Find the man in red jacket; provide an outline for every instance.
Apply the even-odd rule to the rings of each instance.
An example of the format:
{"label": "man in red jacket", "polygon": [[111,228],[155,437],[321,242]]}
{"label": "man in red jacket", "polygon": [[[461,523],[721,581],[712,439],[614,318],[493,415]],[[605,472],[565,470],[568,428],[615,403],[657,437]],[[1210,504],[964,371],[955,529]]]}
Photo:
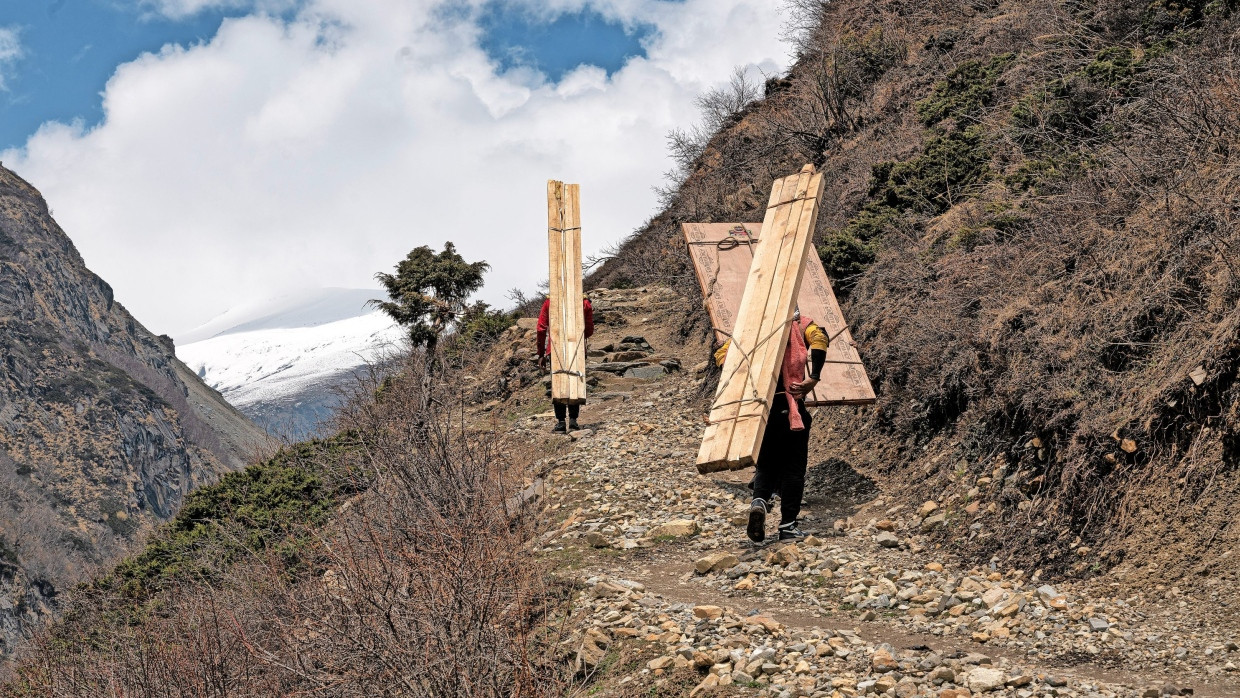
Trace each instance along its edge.
{"label": "man in red jacket", "polygon": [[[537,346],[539,367],[545,369],[549,363],[549,320],[550,298],[543,302],[537,325]],[[567,405],[559,403],[552,403],[557,422],[552,431],[556,432],[565,432],[570,429],[575,430],[579,428],[577,420],[579,415],[580,405]],[[583,299],[584,331],[584,337],[588,339],[592,336],[594,330],[592,304],[588,299]],[[565,420],[566,413],[569,421],[566,426]]]}

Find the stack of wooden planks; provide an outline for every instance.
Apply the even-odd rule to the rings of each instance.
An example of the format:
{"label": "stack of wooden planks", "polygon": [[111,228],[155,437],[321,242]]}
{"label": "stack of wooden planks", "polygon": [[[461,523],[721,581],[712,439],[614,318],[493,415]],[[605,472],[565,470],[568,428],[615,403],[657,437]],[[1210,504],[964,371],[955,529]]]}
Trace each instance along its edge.
{"label": "stack of wooden planks", "polygon": [[549,294],[549,336],[553,402],[563,404],[584,404],[586,400],[586,349],[585,345],[581,256],[581,231],[579,201],[579,185],[550,180],[548,184]]}
{"label": "stack of wooden planks", "polygon": [[[731,336],[752,262],[764,236],[761,223],[685,223],[683,230],[697,277],[701,286],[704,302],[716,332],[716,342],[721,344]],[[862,405],[875,403],[876,396],[820,259],[812,252],[808,257],[798,298],[798,306],[803,317],[810,318],[832,338],[820,383],[805,400],[806,406]]]}
{"label": "stack of wooden planks", "polygon": [[774,395],[800,287],[810,250],[820,200],[824,185],[822,175],[807,164],[799,174],[775,180],[763,224],[763,243],[756,249],[737,315],[731,349],[727,354],[706,432],[697,459],[698,471],[703,473],[744,468],[755,465]]}

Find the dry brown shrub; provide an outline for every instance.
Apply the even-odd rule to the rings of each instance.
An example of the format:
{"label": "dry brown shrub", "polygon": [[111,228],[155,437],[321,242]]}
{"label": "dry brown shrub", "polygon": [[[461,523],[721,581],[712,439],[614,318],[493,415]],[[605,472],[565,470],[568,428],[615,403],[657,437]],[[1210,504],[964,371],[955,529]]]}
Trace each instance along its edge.
{"label": "dry brown shrub", "polygon": [[364,397],[353,401],[341,416],[341,427],[360,437],[348,469],[370,483],[369,489],[344,503],[326,528],[305,530],[294,548],[255,549],[197,581],[187,580],[146,600],[129,599],[120,593],[82,596],[53,630],[40,636],[23,658],[4,694],[31,696],[227,696],[316,695],[538,696],[559,694],[562,676],[549,648],[558,640],[552,620],[561,602],[526,545],[535,527],[534,512],[510,501],[526,485],[532,452],[512,448],[501,435],[471,430],[452,384],[436,382],[429,412],[422,411],[420,361],[414,357],[398,375],[365,385]]}
{"label": "dry brown shrub", "polygon": [[[846,312],[880,398],[872,410],[829,410],[827,431],[851,435],[832,452],[914,499],[964,496],[982,476],[993,480],[980,494],[997,509],[941,535],[975,558],[996,556],[1088,575],[1133,555],[1179,558],[1177,569],[1209,569],[1209,550],[1240,543],[1234,512],[1240,491],[1233,473],[1240,465],[1240,334],[1240,207],[1240,84],[1237,79],[1237,13],[1218,3],[1203,22],[1167,33],[1146,20],[1159,3],[982,0],[964,3],[793,0],[792,36],[800,62],[712,138],[658,216],[597,277],[599,284],[626,278],[633,269],[660,270],[675,279],[688,264],[682,245],[674,262],[682,222],[760,219],[763,196],[773,177],[795,171],[821,147],[828,184],[817,235],[844,229],[870,197],[871,166],[912,160],[935,137],[963,127],[949,118],[929,129],[914,110],[957,65],[1013,54],[983,109],[967,118],[985,128],[989,175],[941,216],[909,211],[877,233],[874,262],[841,290]],[[908,52],[853,102],[842,101],[831,61],[849,36],[864,36],[875,28],[906,43]],[[1131,81],[1081,77],[1109,49],[1150,57]],[[1010,183],[1026,164],[1052,172],[1032,188]],[[1095,550],[1088,558],[1065,555],[1079,540]],[[1033,116],[1018,123],[1015,114],[1023,99]],[[1188,374],[1199,365],[1205,377],[1199,386]],[[696,300],[694,283],[675,287]]]}

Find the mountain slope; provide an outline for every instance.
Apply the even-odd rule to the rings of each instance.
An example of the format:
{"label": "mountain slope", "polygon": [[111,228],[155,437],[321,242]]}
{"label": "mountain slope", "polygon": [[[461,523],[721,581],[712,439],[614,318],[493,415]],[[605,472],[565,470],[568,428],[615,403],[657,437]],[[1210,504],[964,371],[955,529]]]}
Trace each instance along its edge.
{"label": "mountain slope", "polygon": [[[708,141],[679,134],[684,178],[668,192],[667,208],[594,276],[594,285],[646,284],[671,279],[689,297],[698,295],[678,228],[683,221],[742,221],[759,217],[772,180],[813,162],[829,173],[816,239],[880,398],[874,408],[823,410],[817,431],[834,442],[833,456],[868,474],[905,502],[944,501],[949,518],[938,540],[974,555],[1089,576],[1112,568],[1124,579],[1149,576],[1129,559],[1192,582],[1237,578],[1236,562],[1216,556],[1239,545],[1240,466],[1240,286],[1237,169],[1240,165],[1240,71],[1233,43],[1240,26],[1240,2],[1153,0],[937,2],[798,1],[797,63],[789,75],[767,81],[764,98],[714,120]],[[705,104],[728,104],[723,93]]]}
{"label": "mountain slope", "polygon": [[56,225],[38,191],[10,171],[0,168],[0,559],[0,653],[8,653],[17,639],[54,612],[58,592],[124,552],[137,532],[173,515],[190,489],[244,466],[266,435],[177,361],[169,339],[149,333],[112,296],[111,287],[89,270],[65,233]]}
{"label": "mountain slope", "polygon": [[318,432],[320,424],[331,417],[341,401],[341,391],[350,388],[354,374],[402,347],[403,331],[381,312],[367,310],[366,303],[381,292],[362,289],[322,289],[231,311],[185,335],[193,341],[178,347],[177,353],[188,366],[240,410],[274,434],[301,440]]}

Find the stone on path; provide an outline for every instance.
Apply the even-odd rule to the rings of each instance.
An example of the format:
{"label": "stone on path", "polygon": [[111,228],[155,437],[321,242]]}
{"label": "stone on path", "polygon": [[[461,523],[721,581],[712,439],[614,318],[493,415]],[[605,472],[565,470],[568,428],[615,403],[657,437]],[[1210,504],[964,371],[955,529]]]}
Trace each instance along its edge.
{"label": "stone on path", "polygon": [[713,572],[729,569],[737,565],[739,561],[736,555],[724,552],[717,552],[698,559],[695,564],[695,569],[698,574],[703,575]]}
{"label": "stone on path", "polygon": [[1005,673],[998,669],[979,667],[969,671],[966,678],[966,684],[969,689],[980,692],[989,692],[1004,687],[1007,679]]}
{"label": "stone on path", "polygon": [[662,536],[679,537],[691,536],[699,532],[700,529],[697,521],[685,519],[686,520],[675,520],[667,522],[656,527],[649,532],[650,537],[654,538]]}
{"label": "stone on path", "polygon": [[723,613],[722,607],[711,605],[698,605],[693,608],[693,612],[696,617],[709,620],[717,619],[721,617]]}
{"label": "stone on path", "polygon": [[946,522],[946,515],[940,513],[929,516],[923,520],[920,526],[920,531],[923,533],[927,533],[942,525]]}
{"label": "stone on path", "polygon": [[882,673],[893,671],[899,669],[899,665],[889,651],[880,648],[873,654],[871,662],[874,671]]}
{"label": "stone on path", "polygon": [[897,548],[900,544],[899,538],[893,534],[885,531],[876,536],[875,540],[879,546],[886,548]]}
{"label": "stone on path", "polygon": [[643,380],[650,380],[659,378],[665,375],[668,370],[664,367],[658,364],[638,367],[628,369],[624,374],[625,377]]}

